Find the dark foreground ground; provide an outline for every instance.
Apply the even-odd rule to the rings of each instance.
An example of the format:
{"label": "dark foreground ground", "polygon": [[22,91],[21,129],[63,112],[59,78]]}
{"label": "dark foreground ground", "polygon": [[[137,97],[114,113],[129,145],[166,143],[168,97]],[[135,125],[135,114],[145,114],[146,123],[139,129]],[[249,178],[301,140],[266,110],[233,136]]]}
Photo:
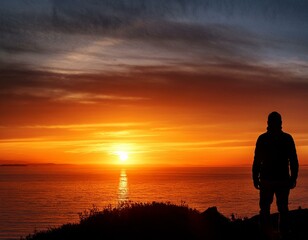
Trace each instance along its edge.
{"label": "dark foreground ground", "polygon": [[[66,224],[56,228],[52,228],[46,231],[37,232],[21,239],[24,240],[58,240],[83,239],[87,240],[98,239],[135,239],[155,239],[159,240],[164,239],[193,239],[218,240],[223,239],[248,240],[265,239],[260,234],[258,222],[258,215],[251,218],[244,219],[228,218],[219,213],[216,207],[212,207],[203,212],[200,212],[183,205],[180,206],[168,203],[128,203],[116,208],[107,208],[100,210],[95,208],[80,214],[80,222],[75,224]],[[290,211],[291,233],[287,239],[296,240],[308,240],[308,209],[300,209]],[[281,239],[277,230],[278,214],[272,214],[273,228],[271,240]]]}

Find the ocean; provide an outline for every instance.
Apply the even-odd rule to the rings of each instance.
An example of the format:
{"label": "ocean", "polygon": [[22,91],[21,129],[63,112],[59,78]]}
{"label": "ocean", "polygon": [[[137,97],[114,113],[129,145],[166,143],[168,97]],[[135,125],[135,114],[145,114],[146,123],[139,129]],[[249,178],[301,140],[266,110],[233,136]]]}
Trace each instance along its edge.
{"label": "ocean", "polygon": [[[51,165],[4,166],[0,167],[0,240],[18,239],[31,233],[68,223],[78,222],[80,212],[96,207],[100,209],[110,206],[116,207],[120,203],[127,201],[136,202],[168,202],[180,205],[184,204],[201,212],[212,206],[216,206],[219,212],[229,218],[233,213],[236,217],[251,217],[258,214],[258,192],[253,186],[251,178],[251,167],[141,167],[135,168],[130,166],[124,167],[89,166],[75,165]],[[297,187],[290,192],[290,209],[308,208],[308,167],[300,167],[299,177]],[[274,202],[272,212],[278,212]]]}

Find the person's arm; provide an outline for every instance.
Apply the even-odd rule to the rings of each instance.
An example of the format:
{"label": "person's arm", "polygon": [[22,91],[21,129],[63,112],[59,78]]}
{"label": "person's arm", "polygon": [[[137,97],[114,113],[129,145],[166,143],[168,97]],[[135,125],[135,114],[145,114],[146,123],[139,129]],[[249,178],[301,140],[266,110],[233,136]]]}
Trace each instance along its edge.
{"label": "person's arm", "polygon": [[298,174],[299,164],[296,149],[294,141],[292,137],[290,137],[290,150],[289,154],[290,170],[291,174],[290,179],[290,187],[291,189],[295,187],[296,185]]}
{"label": "person's arm", "polygon": [[260,148],[260,141],[258,137],[258,141],[257,139],[254,155],[254,159],[252,169],[252,174],[254,187],[257,189],[260,189],[260,171],[261,165]]}

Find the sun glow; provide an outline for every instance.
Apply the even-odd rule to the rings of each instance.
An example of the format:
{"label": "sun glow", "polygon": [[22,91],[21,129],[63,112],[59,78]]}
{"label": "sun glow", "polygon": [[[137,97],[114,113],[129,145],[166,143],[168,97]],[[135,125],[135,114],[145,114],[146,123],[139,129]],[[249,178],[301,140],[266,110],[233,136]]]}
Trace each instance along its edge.
{"label": "sun glow", "polygon": [[133,148],[131,144],[114,144],[111,149],[110,153],[114,156],[113,161],[116,164],[122,164],[120,165],[127,164],[132,164],[131,159],[131,155]]}
{"label": "sun glow", "polygon": [[123,163],[127,161],[128,160],[128,156],[129,156],[128,152],[124,151],[119,151],[115,153],[118,155],[118,156],[121,163]]}

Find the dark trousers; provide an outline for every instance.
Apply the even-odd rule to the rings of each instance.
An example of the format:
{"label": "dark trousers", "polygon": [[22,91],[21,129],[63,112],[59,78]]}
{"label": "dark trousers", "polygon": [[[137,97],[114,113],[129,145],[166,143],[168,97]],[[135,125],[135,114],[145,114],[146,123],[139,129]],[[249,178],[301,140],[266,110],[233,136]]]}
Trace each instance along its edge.
{"label": "dark trousers", "polygon": [[272,202],[275,194],[277,207],[279,214],[279,230],[281,234],[285,234],[289,231],[288,216],[289,209],[288,206],[288,202],[290,190],[288,181],[261,181],[260,192],[260,200],[259,204],[260,208],[260,222],[261,228],[265,231],[270,231],[271,227],[270,210]]}

